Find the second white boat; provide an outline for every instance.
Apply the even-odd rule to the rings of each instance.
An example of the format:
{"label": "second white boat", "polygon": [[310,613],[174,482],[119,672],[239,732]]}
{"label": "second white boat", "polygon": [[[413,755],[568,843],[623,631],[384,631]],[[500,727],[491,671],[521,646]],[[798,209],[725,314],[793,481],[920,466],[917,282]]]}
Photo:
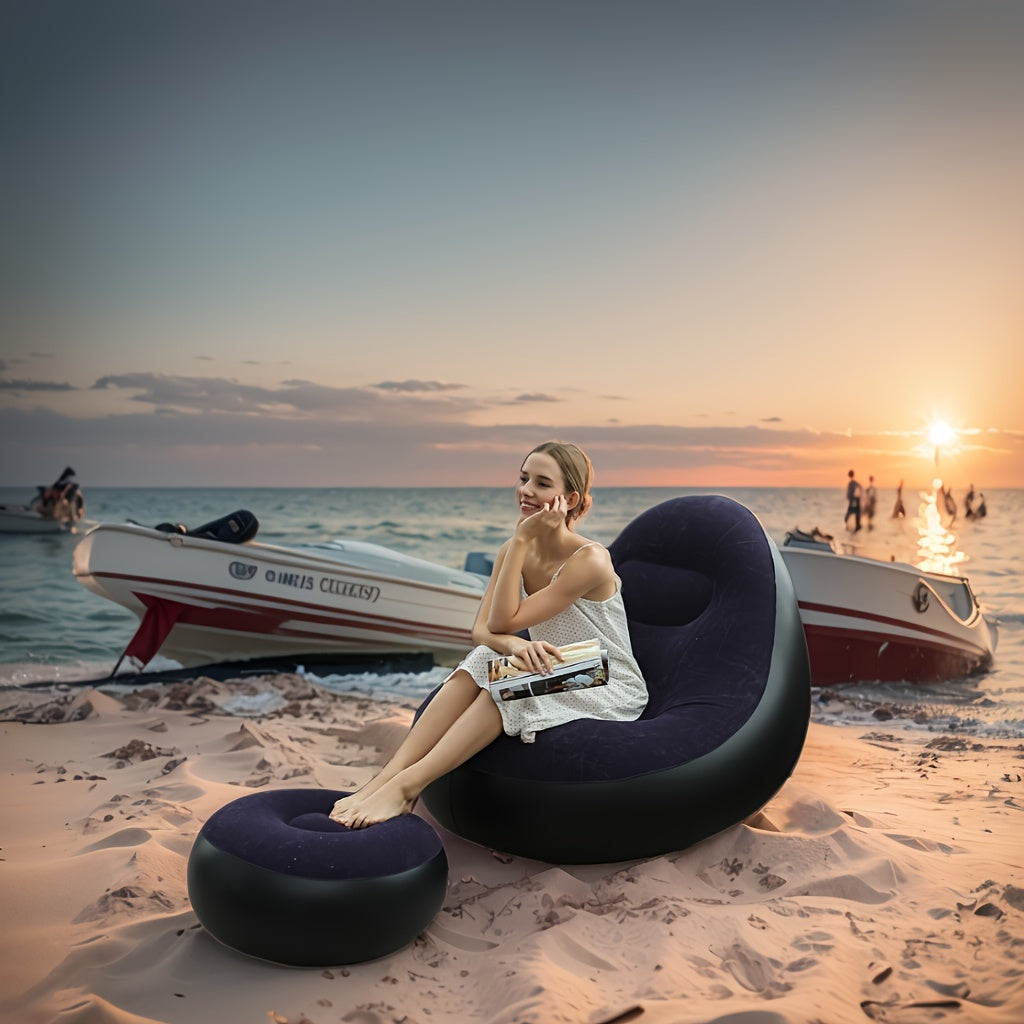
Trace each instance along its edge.
{"label": "second white boat", "polygon": [[997,635],[995,626],[986,619],[967,578],[921,570],[907,563],[888,562],[838,553],[828,540],[796,531],[789,534],[780,550],[796,591],[809,654],[814,685],[869,681],[930,682],[958,678],[985,671],[992,664]]}

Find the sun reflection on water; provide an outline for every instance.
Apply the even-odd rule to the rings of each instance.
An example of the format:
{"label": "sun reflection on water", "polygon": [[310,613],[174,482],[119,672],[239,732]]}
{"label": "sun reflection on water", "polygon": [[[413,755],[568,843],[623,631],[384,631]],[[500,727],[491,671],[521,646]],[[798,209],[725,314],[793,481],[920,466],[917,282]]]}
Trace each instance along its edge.
{"label": "sun reflection on water", "polygon": [[[945,507],[945,495],[941,480],[935,480],[932,492],[922,493],[922,502],[918,512],[917,567],[925,571],[936,572],[952,575],[960,575],[959,566],[967,560],[967,555],[957,547],[958,539],[950,528],[955,517]],[[945,516],[949,517],[948,523],[943,521]]]}

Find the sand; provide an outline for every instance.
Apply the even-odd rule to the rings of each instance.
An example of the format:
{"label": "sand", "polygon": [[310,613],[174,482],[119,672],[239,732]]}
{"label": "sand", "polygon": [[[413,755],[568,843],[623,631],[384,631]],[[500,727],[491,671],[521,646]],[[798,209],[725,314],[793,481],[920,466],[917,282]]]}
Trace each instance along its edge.
{"label": "sand", "polygon": [[[1024,745],[1016,741],[977,742],[957,736],[813,724],[797,771],[760,814],[685,851],[635,862],[574,867],[525,860],[473,845],[438,827],[450,861],[450,891],[434,922],[410,946],[373,962],[326,969],[285,968],[241,955],[217,943],[199,925],[189,902],[184,870],[195,834],[217,807],[262,787],[307,786],[347,789],[365,780],[398,742],[412,718],[412,705],[330,694],[297,677],[277,676],[228,684],[204,679],[113,696],[95,691],[0,693],[3,787],[0,793],[0,1019],[25,1024],[136,1024],[155,1021],[185,1024],[477,1021],[670,1024],[895,1021],[1007,1022],[1024,1021]],[[283,694],[274,713],[248,719],[224,710],[232,697],[272,690]]]}

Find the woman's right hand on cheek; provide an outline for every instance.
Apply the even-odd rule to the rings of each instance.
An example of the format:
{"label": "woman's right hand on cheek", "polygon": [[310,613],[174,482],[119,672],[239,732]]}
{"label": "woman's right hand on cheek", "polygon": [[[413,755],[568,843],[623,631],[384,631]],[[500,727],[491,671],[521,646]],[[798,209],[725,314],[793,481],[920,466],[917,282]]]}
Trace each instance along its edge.
{"label": "woman's right hand on cheek", "polygon": [[564,522],[567,509],[567,505],[564,496],[558,496],[551,504],[547,503],[538,511],[521,519],[516,528],[516,534],[528,540],[532,540],[540,536],[546,531],[557,530]]}

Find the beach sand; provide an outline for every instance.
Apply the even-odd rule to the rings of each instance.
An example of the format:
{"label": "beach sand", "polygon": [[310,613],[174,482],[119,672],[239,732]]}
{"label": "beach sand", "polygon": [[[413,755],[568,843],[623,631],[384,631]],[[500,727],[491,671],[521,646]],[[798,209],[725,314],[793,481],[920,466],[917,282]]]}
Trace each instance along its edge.
{"label": "beach sand", "polygon": [[[778,1024],[782,1022],[940,1021],[1020,1023],[1024,1014],[1024,745],[1015,740],[983,742],[878,724],[878,730],[813,724],[796,772],[761,814],[687,850],[637,862],[576,867],[522,860],[470,844],[439,828],[450,862],[450,891],[434,922],[409,947],[370,963],[324,969],[286,968],[243,956],[217,943],[200,927],[189,904],[184,871],[192,843],[203,822],[223,804],[262,787],[303,786],[349,789],[365,780],[395,746],[412,720],[413,706],[327,692],[295,676],[225,683],[204,679],[113,696],[93,690],[0,693],[3,783],[0,864],[0,1019],[20,1024],[263,1023],[423,1024],[427,1021]],[[277,711],[254,719],[230,714],[223,707],[230,697],[274,688],[284,694]]]}

